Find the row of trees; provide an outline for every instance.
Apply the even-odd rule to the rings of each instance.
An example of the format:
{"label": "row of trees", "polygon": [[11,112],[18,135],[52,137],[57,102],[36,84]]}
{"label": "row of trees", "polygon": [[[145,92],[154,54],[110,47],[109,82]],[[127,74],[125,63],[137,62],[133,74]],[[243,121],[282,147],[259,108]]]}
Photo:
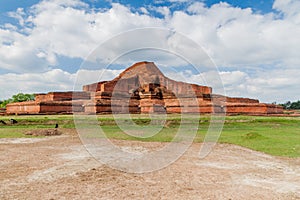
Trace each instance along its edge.
{"label": "row of trees", "polygon": [[34,100],[35,98],[34,94],[27,94],[19,93],[15,95],[14,94],[11,98],[1,101],[0,102],[0,108],[5,108],[7,104],[17,102],[21,102]]}
{"label": "row of trees", "polygon": [[300,109],[300,100],[299,100],[295,102],[293,102],[289,101],[283,104],[279,104],[282,105],[284,108],[285,109],[293,110]]}

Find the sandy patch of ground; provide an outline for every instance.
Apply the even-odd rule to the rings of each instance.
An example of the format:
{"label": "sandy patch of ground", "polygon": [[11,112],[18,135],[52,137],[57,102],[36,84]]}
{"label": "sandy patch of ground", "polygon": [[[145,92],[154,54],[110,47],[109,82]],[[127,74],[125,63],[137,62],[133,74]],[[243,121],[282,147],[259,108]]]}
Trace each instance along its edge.
{"label": "sandy patch of ground", "polygon": [[[233,145],[218,144],[212,153],[204,159],[199,159],[198,154],[201,144],[193,144],[189,150],[177,161],[168,167],[156,172],[141,174],[132,174],[119,171],[110,168],[93,159],[83,146],[76,135],[66,135],[43,138],[0,139],[0,199],[245,199],[300,199],[300,159],[278,158]],[[162,147],[164,143],[146,143],[134,141],[112,141],[125,151],[144,152]]]}

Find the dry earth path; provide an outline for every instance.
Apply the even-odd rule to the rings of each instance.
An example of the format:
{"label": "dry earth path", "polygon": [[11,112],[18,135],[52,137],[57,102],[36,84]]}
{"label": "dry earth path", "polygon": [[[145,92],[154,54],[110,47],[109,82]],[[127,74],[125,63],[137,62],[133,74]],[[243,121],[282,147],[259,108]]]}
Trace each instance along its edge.
{"label": "dry earth path", "polygon": [[[233,199],[300,199],[300,159],[279,158],[271,156],[234,145],[224,144],[218,144],[210,155],[203,159],[198,158],[199,149],[201,144],[193,144],[189,150],[177,161],[166,168],[155,172],[140,174],[131,174],[112,169],[93,159],[84,148],[76,134],[38,138],[0,139],[0,199],[112,199]],[[148,143],[133,141],[112,141],[124,149],[137,151],[158,148],[164,145],[163,143]]]}

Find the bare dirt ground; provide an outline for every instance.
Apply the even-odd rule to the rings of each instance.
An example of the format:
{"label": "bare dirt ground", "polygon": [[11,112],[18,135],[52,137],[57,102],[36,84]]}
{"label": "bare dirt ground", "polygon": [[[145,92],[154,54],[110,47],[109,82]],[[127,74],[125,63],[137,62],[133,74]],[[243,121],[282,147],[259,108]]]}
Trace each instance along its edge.
{"label": "bare dirt ground", "polygon": [[[93,159],[84,148],[75,133],[43,138],[0,139],[0,199],[105,199],[233,199],[300,199],[300,158],[293,159],[274,157],[234,145],[218,144],[210,155],[203,159],[198,159],[198,154],[201,144],[193,144],[189,150],[177,161],[168,167],[155,172],[140,174],[132,174],[119,171],[110,168]],[[114,141],[114,143],[128,149],[141,150],[155,148],[163,145],[163,143],[147,143],[132,141]]]}

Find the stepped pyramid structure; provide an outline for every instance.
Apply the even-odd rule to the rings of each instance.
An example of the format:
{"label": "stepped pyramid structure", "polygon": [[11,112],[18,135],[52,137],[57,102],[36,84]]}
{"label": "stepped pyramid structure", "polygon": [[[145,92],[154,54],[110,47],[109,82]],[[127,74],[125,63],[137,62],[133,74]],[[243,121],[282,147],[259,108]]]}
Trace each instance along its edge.
{"label": "stepped pyramid structure", "polygon": [[83,86],[83,91],[79,92],[51,92],[47,94],[37,94],[34,101],[8,104],[6,112],[9,114],[51,114],[80,112],[89,114],[94,113],[189,113],[216,113],[239,114],[261,115],[270,114],[278,114],[283,113],[283,108],[277,105],[260,103],[256,99],[226,97],[221,95],[213,94],[211,87],[197,85],[173,80],[165,76],[157,67],[153,62],[139,62],[126,69],[117,77],[110,81],[104,81]]}

